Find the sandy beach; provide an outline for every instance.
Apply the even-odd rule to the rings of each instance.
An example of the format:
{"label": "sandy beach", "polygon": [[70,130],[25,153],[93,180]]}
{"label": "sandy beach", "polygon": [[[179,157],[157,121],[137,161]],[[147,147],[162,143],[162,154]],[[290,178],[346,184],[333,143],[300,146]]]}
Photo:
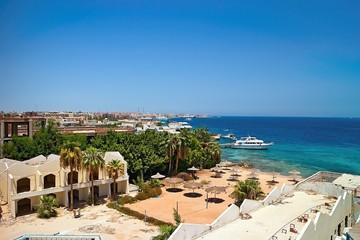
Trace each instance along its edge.
{"label": "sandy beach", "polygon": [[[144,224],[144,222],[122,214],[103,205],[92,207],[89,206],[82,209],[80,218],[75,219],[72,213],[63,208],[59,208],[59,217],[48,219],[41,219],[37,218],[36,214],[32,214],[11,219],[8,210],[3,206],[4,214],[0,225],[1,239],[12,239],[26,233],[51,234],[59,233],[62,234],[91,234],[100,235],[104,240],[123,239],[149,239],[158,234],[158,227]],[[203,224],[210,223],[216,219],[228,206],[235,201],[227,196],[232,192],[235,181],[228,181],[231,177],[231,171],[226,169],[220,178],[213,178],[214,173],[209,170],[202,170],[196,173],[197,178],[196,182],[204,181],[208,181],[209,185],[205,185],[200,189],[196,189],[197,197],[185,196],[193,190],[183,188],[183,184],[179,184],[175,186],[183,191],[177,192],[169,192],[168,189],[173,187],[168,184],[163,180],[164,186],[162,195],[157,198],[153,198],[132,204],[125,205],[134,210],[145,213],[149,216],[168,222],[174,222],[173,217],[173,208],[178,207],[179,212],[184,222],[189,223],[199,223]],[[272,173],[268,173],[253,169],[247,169],[243,168],[238,171],[239,176],[237,180],[245,180],[252,171],[255,171],[265,195],[271,191],[276,186],[280,186],[284,183],[292,184],[290,176],[285,176],[277,175],[275,179],[277,183],[273,185],[268,185],[267,182],[273,179]],[[206,202],[206,193],[205,189],[209,186],[227,186],[226,193],[221,193],[216,195],[217,202]],[[215,198],[214,194],[209,193],[208,198]]]}
{"label": "sandy beach", "polygon": [[[202,170],[195,174],[200,178],[195,181],[200,182],[204,180],[209,182],[209,184],[204,186],[200,189],[196,189],[195,192],[198,193],[199,197],[186,197],[187,193],[191,193],[192,190],[184,188],[182,183],[175,186],[183,190],[180,192],[170,192],[166,190],[173,187],[164,180],[162,182],[165,186],[162,188],[163,192],[159,198],[153,198],[132,204],[128,204],[125,206],[135,210],[144,213],[148,215],[167,222],[174,222],[173,217],[173,208],[177,208],[184,222],[189,223],[208,224],[215,220],[230,204],[234,203],[234,199],[230,198],[229,195],[233,190],[233,185],[235,185],[236,181],[228,181],[231,177],[231,170],[224,170],[221,178],[213,178],[214,173],[209,170]],[[284,183],[293,184],[293,182],[289,181],[292,178],[288,176],[276,175],[275,181],[278,183],[269,186],[268,181],[274,180],[272,173],[262,172],[256,169],[251,169],[241,168],[238,172],[239,175],[238,180],[243,180],[247,179],[249,174],[254,171],[260,183],[262,189],[266,196],[270,192],[277,186],[281,187]],[[207,194],[205,189],[210,186],[227,186],[225,193],[216,194],[216,198],[221,202],[210,202],[206,205],[206,198]],[[208,198],[215,198],[214,194],[209,193]]]}

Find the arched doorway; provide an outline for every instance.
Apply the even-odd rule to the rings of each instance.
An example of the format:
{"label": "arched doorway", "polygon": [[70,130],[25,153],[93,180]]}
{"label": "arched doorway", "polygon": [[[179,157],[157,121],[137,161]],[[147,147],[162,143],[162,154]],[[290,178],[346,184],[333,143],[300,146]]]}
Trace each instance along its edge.
{"label": "arched doorway", "polygon": [[[80,204],[79,203],[79,191],[78,189],[74,189],[73,192],[73,207],[75,208],[79,208]],[[71,192],[69,190],[68,194],[68,198],[69,204],[70,207]]]}
{"label": "arched doorway", "polygon": [[[73,184],[78,183],[78,172],[77,171],[73,171],[73,183],[72,181]],[[71,172],[69,172],[68,175],[68,185],[72,184],[71,183],[70,178],[71,180]]]}
{"label": "arched doorway", "polygon": [[45,176],[44,177],[44,189],[48,188],[55,187],[56,179],[55,175],[53,174],[49,174]]}
{"label": "arched doorway", "polygon": [[339,223],[338,226],[337,231],[337,235],[340,236],[341,236],[341,223]]}
{"label": "arched doorway", "polygon": [[17,203],[18,208],[17,215],[18,216],[24,215],[30,213],[31,211],[31,200],[29,198],[26,198],[19,200]]}
{"label": "arched doorway", "polygon": [[99,186],[94,186],[94,195],[97,197],[99,197]]}
{"label": "arched doorway", "polygon": [[[93,180],[99,180],[99,172],[97,171],[93,173]],[[91,174],[90,172],[88,177],[89,181],[91,181]]]}
{"label": "arched doorway", "polygon": [[114,182],[112,182],[110,188],[111,186],[111,194],[116,194],[117,192],[118,194],[118,185],[119,184],[115,183],[115,193],[114,192]]}
{"label": "arched doorway", "polygon": [[25,192],[30,191],[30,179],[28,178],[22,178],[18,180],[17,181],[17,193]]}

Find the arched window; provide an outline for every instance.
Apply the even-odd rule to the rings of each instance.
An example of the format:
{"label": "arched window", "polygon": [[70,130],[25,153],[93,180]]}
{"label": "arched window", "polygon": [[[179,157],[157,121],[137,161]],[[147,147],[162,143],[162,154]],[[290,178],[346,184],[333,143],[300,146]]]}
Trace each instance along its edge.
{"label": "arched window", "polygon": [[22,178],[17,181],[17,193],[25,192],[30,191],[30,179],[28,178]]}
{"label": "arched window", "polygon": [[55,187],[56,178],[54,174],[49,174],[45,176],[44,177],[44,189],[48,188]]}

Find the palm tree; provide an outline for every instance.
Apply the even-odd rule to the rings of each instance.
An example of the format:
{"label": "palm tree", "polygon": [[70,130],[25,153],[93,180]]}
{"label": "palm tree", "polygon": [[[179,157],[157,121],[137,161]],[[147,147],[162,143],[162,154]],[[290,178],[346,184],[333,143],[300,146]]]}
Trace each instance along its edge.
{"label": "palm tree", "polygon": [[169,134],[166,139],[165,146],[166,156],[167,156],[169,160],[169,164],[168,175],[170,175],[172,167],[173,156],[174,156],[176,148],[175,135],[173,135]]}
{"label": "palm tree", "polygon": [[82,154],[82,153],[77,142],[68,142],[64,144],[65,145],[61,148],[60,155],[60,166],[66,168],[66,167],[70,167],[70,193],[71,191],[70,200],[70,210],[73,210],[73,172],[74,170],[78,170],[81,168]]}
{"label": "palm tree", "polygon": [[99,171],[100,168],[100,170],[104,169],[105,165],[105,161],[103,157],[103,154],[93,147],[88,147],[84,152],[83,162],[83,166],[86,170],[90,172],[91,178],[91,183],[92,187],[91,191],[92,197],[92,206],[94,206],[94,179],[94,173]]}
{"label": "palm tree", "polygon": [[37,209],[38,217],[41,218],[46,218],[55,217],[57,214],[56,209],[57,205],[57,201],[56,200],[53,196],[50,195],[46,196],[46,195],[41,198],[41,203],[38,210]]}
{"label": "palm tree", "polygon": [[112,178],[114,182],[113,183],[113,191],[115,197],[116,191],[116,180],[119,176],[119,171],[122,176],[124,173],[124,166],[119,159],[113,159],[107,164],[107,168],[109,176],[110,177]]}
{"label": "palm tree", "polygon": [[179,159],[184,160],[185,160],[187,153],[187,147],[184,138],[177,135],[175,135],[175,141],[174,139],[176,146],[176,158],[175,173],[177,173],[178,167]]}
{"label": "palm tree", "polygon": [[234,191],[228,196],[235,199],[235,204],[239,206],[240,206],[244,199],[250,199],[255,200],[262,192],[259,181],[250,180],[246,180],[244,181],[239,181],[234,187]]}

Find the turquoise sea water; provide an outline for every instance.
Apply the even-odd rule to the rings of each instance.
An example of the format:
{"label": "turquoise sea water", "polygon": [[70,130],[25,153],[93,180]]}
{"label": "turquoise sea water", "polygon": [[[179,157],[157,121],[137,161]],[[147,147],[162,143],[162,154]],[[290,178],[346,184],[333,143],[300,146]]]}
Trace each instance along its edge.
{"label": "turquoise sea water", "polygon": [[[293,169],[300,171],[303,178],[321,170],[350,173],[360,175],[360,119],[356,118],[352,119],[348,118],[303,118],[281,117],[212,117],[208,118],[195,118],[191,121],[188,121],[194,128],[205,127],[214,133],[220,133],[224,135],[231,132],[238,137],[250,135],[268,142],[273,140],[276,144],[267,150],[248,150],[225,148],[222,149],[222,158],[234,162],[247,162],[264,171],[276,171],[284,174]],[[221,140],[222,143],[227,140]]]}

